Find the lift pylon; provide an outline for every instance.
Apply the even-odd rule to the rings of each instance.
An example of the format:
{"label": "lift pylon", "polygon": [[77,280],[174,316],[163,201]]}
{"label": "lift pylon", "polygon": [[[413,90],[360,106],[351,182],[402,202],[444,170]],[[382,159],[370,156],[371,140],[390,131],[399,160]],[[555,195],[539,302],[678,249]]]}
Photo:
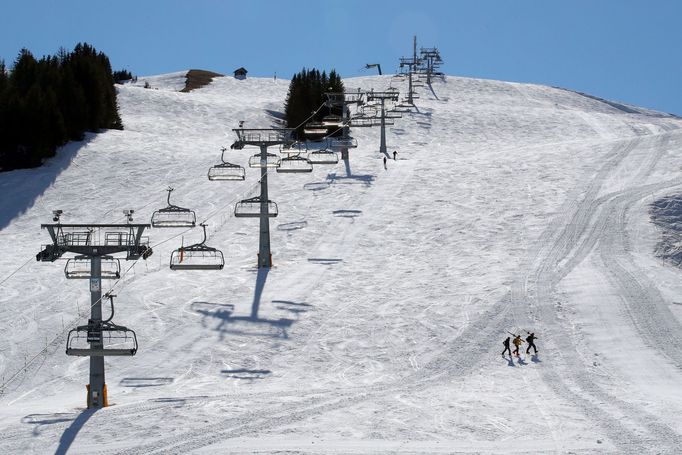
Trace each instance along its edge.
{"label": "lift pylon", "polygon": [[[90,366],[89,383],[87,387],[87,408],[100,408],[108,405],[105,377],[104,356],[112,354],[105,352],[107,340],[102,335],[109,334],[108,340],[129,334],[135,341],[133,347],[127,349],[131,356],[137,351],[136,340],[133,332],[124,327],[111,325],[111,317],[107,320],[102,320],[102,259],[107,260],[115,254],[126,253],[125,259],[148,258],[152,253],[148,240],[142,235],[145,228],[149,228],[150,224],[63,224],[59,222],[61,211],[55,211],[54,224],[42,224],[40,228],[47,229],[53,243],[44,246],[35,258],[39,261],[53,262],[68,253],[75,253],[79,259],[90,258],[89,286],[91,295],[90,318],[87,326],[81,326],[71,331],[67,344],[67,354],[70,349],[87,349],[83,351],[70,351],[70,355],[81,355],[90,357]],[[72,345],[75,340],[83,341],[83,333],[85,337],[84,342],[89,346],[79,348]],[[133,211],[128,211],[129,220]]]}
{"label": "lift pylon", "polygon": [[290,147],[294,144],[293,133],[294,130],[290,128],[278,129],[251,129],[239,128],[233,130],[237,136],[237,140],[233,143],[232,148],[240,150],[247,146],[256,146],[260,147],[260,166],[261,171],[259,203],[259,224],[260,228],[259,241],[259,252],[257,257],[258,267],[272,267],[272,262],[270,241],[269,218],[274,215],[270,206],[274,203],[268,199],[268,154],[267,150],[269,146],[282,145],[286,147]]}
{"label": "lift pylon", "polygon": [[391,122],[387,122],[386,110],[385,103],[386,101],[397,102],[399,98],[399,92],[396,90],[388,90],[384,91],[373,91],[367,92],[366,97],[367,101],[372,101],[376,100],[380,102],[380,118],[379,116],[381,130],[380,137],[380,153],[387,154],[385,126]]}

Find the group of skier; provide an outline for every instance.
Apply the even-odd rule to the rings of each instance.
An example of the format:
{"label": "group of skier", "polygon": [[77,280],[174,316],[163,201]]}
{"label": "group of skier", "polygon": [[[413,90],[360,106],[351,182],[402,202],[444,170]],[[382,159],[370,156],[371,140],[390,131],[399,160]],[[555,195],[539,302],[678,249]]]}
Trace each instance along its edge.
{"label": "group of skier", "polygon": [[[508,350],[510,357],[514,355],[518,357],[519,355],[519,350],[521,346],[524,342],[521,335],[514,334],[510,332],[510,334],[515,338],[508,337],[502,342],[505,348],[502,353],[503,357]],[[528,336],[524,339],[528,346],[525,353],[529,355],[531,347],[534,351],[534,354],[537,354],[538,350],[534,343],[536,338],[534,332],[527,332]],[[510,343],[514,345],[515,349],[512,351],[510,348]]]}

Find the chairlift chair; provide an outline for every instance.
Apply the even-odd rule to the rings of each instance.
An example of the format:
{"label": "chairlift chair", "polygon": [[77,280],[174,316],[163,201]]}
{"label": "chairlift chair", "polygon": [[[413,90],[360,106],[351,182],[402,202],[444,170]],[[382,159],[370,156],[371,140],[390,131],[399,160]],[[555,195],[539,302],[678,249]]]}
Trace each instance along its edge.
{"label": "chairlift chair", "polygon": [[333,151],[325,149],[321,149],[316,151],[311,152],[308,159],[314,164],[337,164],[339,160],[337,153]]}
{"label": "chairlift chair", "polygon": [[[234,216],[238,218],[256,218],[260,217],[261,203],[260,195],[255,197],[246,199],[240,201],[235,205]],[[270,200],[267,201],[268,211],[268,217],[276,217],[278,214],[278,208],[276,203]]]}
{"label": "chairlift chair", "polygon": [[298,156],[290,156],[281,159],[280,166],[275,170],[279,173],[301,173],[312,172],[313,168],[313,163],[307,158],[302,157]]}
{"label": "chairlift chair", "polygon": [[327,135],[328,129],[323,123],[319,122],[309,122],[303,127],[303,132],[305,136],[311,139],[317,138],[321,138]]}
{"label": "chairlift chair", "polygon": [[323,116],[322,122],[321,122],[323,126],[337,128],[343,126],[343,122],[342,118],[336,115],[328,115],[324,117]]}
{"label": "chairlift chair", "polygon": [[330,145],[333,148],[357,148],[358,144],[357,140],[351,136],[347,138],[332,138]]}
{"label": "chairlift chair", "polygon": [[223,180],[245,180],[245,170],[242,166],[228,162],[224,160],[225,147],[222,147],[221,164],[216,165],[211,167],[208,172],[208,179],[212,181]]}
{"label": "chairlift chair", "polygon": [[170,270],[221,270],[224,266],[224,257],[221,251],[205,245],[206,237],[206,224],[200,224],[203,230],[203,240],[195,244],[180,248],[172,252],[170,260]]}
{"label": "chairlift chair", "polygon": [[72,356],[132,356],[136,354],[138,347],[136,335],[134,331],[126,327],[118,325],[105,321],[101,321],[97,323],[90,321],[88,325],[79,326],[69,331],[67,338],[66,354]]}
{"label": "chairlift chair", "polygon": [[262,167],[271,168],[277,168],[280,164],[280,160],[279,155],[267,152],[266,155],[266,159],[264,163],[261,162],[261,155],[262,154],[258,153],[250,157],[249,162],[249,167],[254,168],[264,168]]}
{"label": "chairlift chair", "polygon": [[167,190],[168,192],[167,200],[168,206],[153,213],[151,220],[151,226],[157,228],[190,227],[194,227],[196,224],[196,219],[195,212],[189,209],[177,206],[170,203],[170,198],[171,194],[174,189],[169,187]]}
{"label": "chairlift chair", "polygon": [[[64,270],[65,276],[68,279],[91,279],[91,258],[84,256],[77,256],[67,260]],[[121,276],[120,260],[109,256],[103,256],[101,259],[101,271],[100,275],[101,279],[119,279]]]}

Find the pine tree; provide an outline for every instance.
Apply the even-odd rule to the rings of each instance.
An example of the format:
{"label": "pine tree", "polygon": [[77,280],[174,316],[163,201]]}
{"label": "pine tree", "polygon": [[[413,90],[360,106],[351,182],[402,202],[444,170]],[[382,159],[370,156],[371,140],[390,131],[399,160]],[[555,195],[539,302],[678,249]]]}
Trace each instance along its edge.
{"label": "pine tree", "polygon": [[79,43],[70,54],[62,48],[55,57],[44,57],[37,61],[27,49],[22,49],[13,65],[12,71],[8,74],[5,68],[4,62],[0,61],[0,170],[39,166],[45,158],[55,155],[56,148],[71,140],[81,140],[85,131],[96,132],[103,128],[123,128],[118,111],[113,75],[108,57],[86,43]]}
{"label": "pine tree", "polygon": [[287,127],[295,129],[295,135],[299,140],[304,138],[303,130],[306,123],[320,121],[327,115],[331,114],[340,115],[341,111],[335,112],[323,105],[326,100],[325,93],[330,91],[335,92],[343,92],[344,88],[341,80],[335,70],[331,70],[329,75],[316,69],[307,70],[303,68],[301,72],[294,75],[291,81],[284,108]]}

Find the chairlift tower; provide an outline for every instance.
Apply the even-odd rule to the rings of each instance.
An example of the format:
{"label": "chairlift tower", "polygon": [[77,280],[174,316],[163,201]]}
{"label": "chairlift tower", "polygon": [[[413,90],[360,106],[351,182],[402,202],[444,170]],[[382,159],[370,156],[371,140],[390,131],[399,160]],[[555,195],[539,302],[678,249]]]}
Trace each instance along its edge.
{"label": "chairlift tower", "polygon": [[413,38],[413,53],[412,57],[400,57],[400,68],[408,67],[408,89],[407,102],[411,105],[413,105],[413,75],[417,67],[420,63],[416,53],[416,45],[417,39],[415,35]]}
{"label": "chairlift tower", "polygon": [[399,97],[399,93],[396,89],[392,90],[389,90],[377,92],[373,91],[367,92],[366,95],[367,101],[373,101],[377,100],[380,101],[380,125],[381,129],[380,138],[380,153],[387,154],[386,143],[386,136],[385,129],[387,123],[386,121],[387,115],[385,107],[385,102],[387,101],[397,102]]}
{"label": "chairlift tower", "polygon": [[[149,228],[150,224],[63,224],[58,221],[62,211],[55,211],[55,224],[42,224],[41,229],[47,229],[53,243],[45,245],[36,257],[37,261],[53,262],[67,253],[75,253],[79,259],[90,259],[89,285],[91,297],[90,318],[87,326],[81,326],[71,331],[86,332],[88,348],[72,350],[67,340],[67,355],[90,356],[89,384],[87,386],[87,408],[102,408],[108,405],[105,377],[104,356],[111,355],[135,355],[137,348],[134,332],[122,326],[115,326],[110,322],[111,318],[102,321],[102,277],[102,259],[108,260],[116,253],[126,253],[126,260],[146,259],[153,253],[148,243],[148,239],[142,236],[145,228]],[[105,339],[103,333],[111,334],[113,332],[120,332],[135,340],[133,349],[110,349],[104,345]],[[127,211],[126,214],[131,221],[132,211]]]}
{"label": "chairlift tower", "polygon": [[426,72],[427,80],[427,84],[431,85],[431,76],[435,73],[435,69],[439,68],[442,62],[438,49],[434,47],[435,48],[421,48],[420,52],[422,61],[425,65],[424,71]]}
{"label": "chairlift tower", "polygon": [[282,145],[290,147],[294,143],[293,134],[294,129],[290,128],[274,129],[251,129],[240,128],[232,130],[237,134],[237,140],[232,144],[231,148],[240,150],[249,145],[260,147],[260,165],[261,173],[259,202],[260,200],[260,212],[259,216],[260,222],[259,248],[258,259],[258,267],[272,267],[269,224],[270,212],[269,208],[271,204],[268,197],[268,192],[267,177],[269,165],[267,148],[270,146]]}
{"label": "chairlift tower", "polygon": [[342,138],[340,150],[342,160],[349,160],[348,150],[350,144],[352,147],[352,141],[349,135],[349,118],[348,105],[361,105],[363,102],[363,97],[364,93],[359,89],[354,92],[326,92],[327,102],[326,101],[328,107],[342,107]]}

